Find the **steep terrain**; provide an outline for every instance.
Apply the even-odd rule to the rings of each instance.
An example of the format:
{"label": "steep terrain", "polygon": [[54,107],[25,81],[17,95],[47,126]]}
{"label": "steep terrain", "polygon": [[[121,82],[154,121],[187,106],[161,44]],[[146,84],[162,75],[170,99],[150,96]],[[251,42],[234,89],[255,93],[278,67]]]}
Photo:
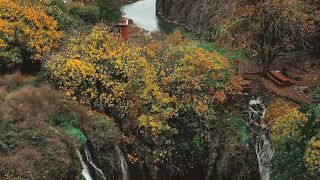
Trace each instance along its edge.
{"label": "steep terrain", "polygon": [[173,22],[179,23],[185,25],[187,28],[197,32],[210,30],[210,29],[214,28],[217,23],[221,20],[226,11],[231,9],[235,5],[228,0],[219,0],[215,1],[209,0],[157,0],[156,4],[157,14],[161,16],[168,21]]}

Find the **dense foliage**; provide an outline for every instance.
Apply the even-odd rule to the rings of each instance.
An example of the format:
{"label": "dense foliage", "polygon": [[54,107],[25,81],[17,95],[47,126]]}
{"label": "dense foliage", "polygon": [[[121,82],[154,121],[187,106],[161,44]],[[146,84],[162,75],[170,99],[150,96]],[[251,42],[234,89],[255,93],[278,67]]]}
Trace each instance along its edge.
{"label": "dense foliage", "polygon": [[44,11],[45,7],[40,3],[35,3],[30,0],[23,1],[17,0],[12,1],[6,0],[0,0],[0,7],[1,8],[0,15],[0,68],[2,71],[7,69],[14,68],[20,65],[24,61],[39,60],[43,59],[44,55],[49,52],[54,48],[56,48],[61,37],[61,32],[58,31],[58,25],[56,20],[55,20]]}
{"label": "dense foliage", "polygon": [[245,50],[246,49],[248,53],[257,55],[257,65],[261,60],[262,71],[262,75],[266,75],[274,61],[280,57],[283,53],[289,52],[301,47],[306,47],[310,41],[312,35],[316,33],[316,27],[315,19],[317,18],[316,14],[313,10],[313,5],[309,2],[298,0],[277,0],[251,1],[231,1],[234,3],[231,7],[235,6],[238,8],[231,8],[226,12],[225,17],[217,31],[216,36],[220,43],[224,44],[227,43],[232,46]]}
{"label": "dense foliage", "polygon": [[[112,177],[114,173],[118,171],[114,147],[120,141],[120,133],[111,120],[103,116],[93,112],[88,114],[88,110],[72,103],[63,98],[54,90],[47,85],[42,85],[38,87],[32,86],[33,78],[23,77],[19,74],[7,75],[0,78],[0,159],[1,163],[0,172],[0,177],[5,180],[18,179],[80,179],[80,163],[75,153],[80,146],[87,143],[87,139],[90,138],[93,152],[97,152],[97,158],[105,160],[101,164],[105,165],[108,177]],[[103,138],[108,136],[108,141]]]}
{"label": "dense foliage", "polygon": [[[41,70],[37,77],[23,76],[19,73],[0,77],[0,179],[80,179],[81,164],[78,159],[76,152],[86,149],[91,152],[93,161],[103,172],[106,179],[117,179],[121,177],[120,168],[126,165],[120,164],[121,148],[128,162],[131,175],[135,179],[257,179],[258,166],[254,148],[250,143],[252,136],[247,131],[246,113],[248,100],[242,93],[243,79],[235,73],[237,65],[231,60],[239,59],[239,54],[228,57],[210,48],[198,48],[204,46],[187,38],[178,30],[169,35],[154,33],[147,35],[139,35],[126,41],[114,34],[114,30],[105,24],[118,21],[121,15],[118,0],[83,0],[79,1],[45,0],[0,0],[0,73],[14,70],[22,64],[32,69],[41,62]],[[258,56],[262,63],[263,75],[268,71],[272,63],[282,53],[291,51],[310,42],[315,36],[318,8],[309,6],[317,2],[294,0],[243,1],[231,0],[232,7],[228,14],[221,17],[220,27],[216,29],[217,47],[227,44]],[[320,175],[320,88],[315,88],[312,104],[301,106],[276,97],[269,103],[267,113],[263,120],[267,124],[274,154],[270,166],[273,179],[317,179]],[[91,165],[90,170],[93,175],[99,173]]]}
{"label": "dense foliage", "polygon": [[[215,52],[210,52],[197,48],[196,44],[184,38],[178,31],[162,40],[150,39],[144,44],[134,44],[123,41],[109,33],[107,27],[100,25],[93,28],[89,34],[79,35],[69,40],[63,51],[55,54],[45,63],[43,70],[43,76],[60,89],[70,98],[77,100],[84,104],[90,105],[106,112],[118,120],[125,134],[125,142],[130,153],[128,157],[137,168],[141,165],[149,169],[149,173],[144,176],[154,179],[157,175],[166,176],[186,175],[195,171],[201,171],[209,177],[221,170],[221,176],[232,176],[228,170],[214,168],[220,160],[225,159],[225,166],[229,166],[235,160],[236,155],[227,154],[236,147],[242,150],[241,156],[246,153],[244,147],[237,139],[246,133],[242,126],[245,122],[241,120],[228,121],[227,116],[219,117],[223,111],[223,106],[241,90],[241,78],[234,75],[232,66],[227,59]],[[235,171],[234,177],[241,172]],[[208,160],[206,156],[214,157]],[[228,126],[232,130],[225,130]],[[248,163],[239,161],[237,163]],[[241,135],[237,132],[241,131]]]}
{"label": "dense foliage", "polygon": [[116,0],[105,0],[77,1],[71,1],[67,3],[64,3],[63,0],[50,0],[52,1],[48,4],[51,6],[55,6],[64,13],[68,15],[69,17],[84,21],[86,23],[91,24],[95,24],[101,21],[108,22],[117,22],[121,16],[120,3]]}
{"label": "dense foliage", "polygon": [[0,6],[1,10],[0,15],[0,71],[11,71],[16,69],[21,66],[22,62],[28,68],[38,70],[35,64],[39,64],[39,61],[43,60],[46,55],[59,46],[59,42],[62,37],[62,31],[70,31],[81,28],[86,27],[91,24],[95,24],[101,21],[111,22],[116,22],[120,18],[121,12],[119,7],[119,3],[107,0],[97,0],[87,4],[75,1],[75,2],[66,3],[61,0],[52,0],[48,1],[36,0],[16,0],[12,1],[6,0],[0,0]]}
{"label": "dense foliage", "polygon": [[319,110],[319,104],[315,103],[309,107],[300,109],[292,108],[276,118],[272,125],[271,134],[272,141],[275,153],[272,162],[272,171],[274,179],[290,179],[294,178],[301,179],[314,179],[320,175],[319,172],[320,168],[319,163],[319,155],[320,151],[319,144],[319,135],[320,125],[319,121],[320,117]]}

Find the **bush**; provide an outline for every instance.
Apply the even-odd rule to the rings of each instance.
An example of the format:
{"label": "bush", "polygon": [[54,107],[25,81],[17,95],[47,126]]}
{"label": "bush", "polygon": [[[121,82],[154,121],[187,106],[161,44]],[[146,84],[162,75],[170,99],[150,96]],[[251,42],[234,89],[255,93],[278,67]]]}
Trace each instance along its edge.
{"label": "bush", "polygon": [[[198,48],[194,42],[189,42],[178,31],[161,41],[152,41],[147,44],[132,44],[110,34],[107,27],[100,25],[94,27],[90,33],[80,35],[71,39],[64,47],[62,52],[54,53],[44,65],[42,70],[43,74],[50,82],[63,91],[65,95],[69,98],[99,109],[107,113],[118,121],[126,135],[126,139],[129,149],[133,149],[131,160],[140,155],[141,160],[148,159],[148,169],[162,168],[162,172],[169,172],[173,174],[181,172],[186,173],[193,167],[200,166],[200,162],[207,161],[201,157],[208,157],[209,153],[216,154],[215,150],[209,151],[213,143],[226,143],[239,135],[227,130],[229,128],[224,117],[218,118],[216,114],[229,99],[241,90],[241,78],[234,75],[232,68],[227,59],[215,52],[209,52]],[[92,132],[84,129],[89,140],[96,140],[91,144],[97,149],[103,149],[108,145],[96,144],[107,136],[115,143],[117,139],[113,135],[112,125],[99,117],[90,127],[96,130]],[[230,138],[223,137],[223,142],[217,142],[216,137],[220,134],[228,134]],[[241,134],[244,141],[246,140],[242,126],[237,129]],[[172,164],[178,168],[171,169],[165,164]],[[227,149],[232,152],[232,147],[227,147],[220,151]],[[227,158],[233,159],[230,155],[224,154]]]}
{"label": "bush", "polygon": [[[4,96],[0,102],[0,159],[1,163],[0,172],[0,177],[4,177],[4,179],[33,179],[37,180],[44,179],[68,179],[69,173],[79,174],[80,170],[70,153],[74,148],[79,146],[75,138],[62,131],[53,124],[53,118],[56,113],[60,113],[60,106],[63,102],[57,93],[47,86],[42,86],[38,88],[26,86],[14,90],[10,88],[12,92],[4,92]],[[0,85],[2,90],[7,88]],[[9,75],[6,79],[10,79]]]}
{"label": "bush", "polygon": [[313,97],[312,95],[313,103],[317,104],[315,103],[320,103],[320,87],[317,87],[313,92]]}
{"label": "bush", "polygon": [[320,175],[320,139],[318,134],[318,137],[313,137],[308,143],[308,144],[305,155],[305,162],[308,169],[308,173],[313,176],[315,177],[319,177]]}
{"label": "bush", "polygon": [[271,163],[272,171],[272,177],[275,179],[290,179],[294,178],[301,179],[317,179],[319,176],[320,159],[319,158],[320,151],[319,130],[320,130],[319,115],[316,110],[319,106],[311,105],[308,107],[300,108],[306,112],[301,112],[296,109],[292,109],[288,111],[281,116],[279,116],[273,124],[271,131],[271,137],[274,153]]}
{"label": "bush", "polygon": [[54,17],[59,23],[60,29],[67,30],[74,27],[78,25],[80,27],[86,23],[91,24],[95,24],[101,21],[112,22],[116,22],[120,19],[121,15],[120,7],[118,2],[111,0],[95,0],[90,3],[85,4],[80,2],[75,2],[68,4],[65,3],[61,0],[54,0],[48,5],[47,12]]}
{"label": "bush", "polygon": [[80,129],[76,128],[72,128],[71,131],[72,135],[76,137],[79,141],[81,144],[86,144],[87,140],[86,136],[84,134]]}
{"label": "bush", "polygon": [[229,122],[235,129],[239,136],[241,140],[242,145],[243,144],[247,144],[249,139],[249,136],[247,130],[247,125],[245,120],[240,117],[236,117],[237,116],[233,117],[230,117],[228,121],[229,121]]}
{"label": "bush", "polygon": [[94,24],[99,22],[99,10],[96,6],[92,5],[86,5],[82,3],[78,2],[73,2],[75,3],[70,4],[69,11],[70,14],[76,17],[78,17],[83,20],[83,21],[87,23]]}
{"label": "bush", "polygon": [[56,124],[59,126],[64,127],[74,127],[78,125],[77,122],[78,118],[76,113],[75,112],[71,112],[67,114],[62,114],[58,116],[54,119]]}
{"label": "bush", "polygon": [[3,73],[12,71],[18,68],[19,65],[22,64],[22,59],[21,54],[19,48],[15,47],[13,48],[0,48],[0,71],[3,72]]}
{"label": "bush", "polygon": [[[114,169],[106,169],[109,178],[113,177],[117,167],[114,149],[114,145],[119,143],[121,137],[120,132],[111,121],[111,119],[102,116],[88,115],[88,109],[77,105],[64,99],[54,90],[47,85],[41,85],[38,87],[31,86],[27,78],[19,74],[9,75],[0,78],[0,160],[1,164],[0,169],[0,176],[4,179],[33,179],[37,180],[44,179],[79,179],[81,165],[75,156],[75,149],[79,149],[81,144],[87,144],[87,137],[84,133],[88,134],[89,140],[94,145],[92,151],[97,153],[97,157],[106,161],[99,161],[99,167],[108,167]],[[13,86],[12,84],[18,84]]]}
{"label": "bush", "polygon": [[30,0],[25,1],[19,0],[2,0],[0,3],[0,57],[0,69],[14,68],[20,65],[23,61],[42,60],[45,54],[56,48],[61,37],[61,32],[58,31],[58,24],[54,19],[45,12],[45,7],[40,3],[35,3]]}
{"label": "bush", "polygon": [[[132,106],[128,103],[136,97],[150,101],[146,95],[157,94],[155,98],[167,98],[166,95],[161,93],[160,89],[154,81],[155,72],[151,65],[141,55],[140,48],[127,44],[117,37],[113,37],[109,32],[109,28],[102,26],[95,26],[91,33],[76,37],[70,40],[66,46],[64,52],[60,52],[50,57],[43,67],[43,74],[53,83],[63,89],[67,96],[78,100],[82,103],[93,106],[105,111],[109,111],[113,110],[113,113],[119,117],[123,117],[127,115],[128,109]],[[164,105],[166,102],[170,100],[163,100]]]}
{"label": "bush", "polygon": [[81,18],[77,17],[74,16],[69,13],[69,6],[65,3],[60,0],[54,0],[47,6],[46,11],[50,16],[54,17],[57,21],[59,25],[59,29],[62,30],[66,31],[83,26],[85,23]]}
{"label": "bush", "polygon": [[106,148],[112,148],[119,143],[121,139],[120,140],[121,135],[119,130],[111,119],[103,115],[99,114],[94,114],[89,117],[90,121],[90,123],[82,123],[86,125],[84,125],[84,130],[91,141],[91,144],[97,152],[102,151]]}
{"label": "bush", "polygon": [[99,11],[100,20],[104,20],[108,22],[118,22],[122,14],[120,8],[119,2],[118,1],[110,0],[94,0],[96,6],[98,7]]}
{"label": "bush", "polygon": [[59,8],[59,10],[63,12],[67,12],[68,8],[67,4],[62,0],[51,0],[50,5],[51,6],[57,6],[55,7]]}

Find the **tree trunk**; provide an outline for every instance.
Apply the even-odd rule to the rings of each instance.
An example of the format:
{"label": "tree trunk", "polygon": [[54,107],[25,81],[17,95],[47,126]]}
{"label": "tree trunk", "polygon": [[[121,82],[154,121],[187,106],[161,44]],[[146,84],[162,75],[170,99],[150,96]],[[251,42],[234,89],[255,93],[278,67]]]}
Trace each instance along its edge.
{"label": "tree trunk", "polygon": [[270,66],[271,68],[272,63],[274,60],[275,59],[269,57],[264,60],[262,60],[262,66],[263,64],[262,72],[262,76],[266,77],[269,71],[270,71]]}
{"label": "tree trunk", "polygon": [[260,62],[260,59],[258,57],[256,61],[256,66],[259,66]]}
{"label": "tree trunk", "polygon": [[263,63],[262,76],[265,77],[266,77],[268,72],[269,72],[270,66],[270,64],[266,61],[264,62]]}
{"label": "tree trunk", "polygon": [[209,167],[207,171],[206,180],[210,180],[213,179],[215,180],[220,179],[219,175],[219,171],[218,166],[221,159],[223,155],[224,145],[225,142],[223,140],[224,137],[221,137],[221,135],[218,139],[218,146],[216,150],[216,154],[212,163],[213,164],[209,164]]}

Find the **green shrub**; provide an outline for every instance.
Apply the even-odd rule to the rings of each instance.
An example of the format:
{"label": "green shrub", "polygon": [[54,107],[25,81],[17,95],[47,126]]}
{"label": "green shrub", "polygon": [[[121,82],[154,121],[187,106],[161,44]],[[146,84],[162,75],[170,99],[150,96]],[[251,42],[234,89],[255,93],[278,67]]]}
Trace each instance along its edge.
{"label": "green shrub", "polygon": [[313,99],[313,103],[320,103],[320,87],[318,87],[314,90],[312,98]]}
{"label": "green shrub", "polygon": [[74,16],[68,13],[68,7],[63,7],[61,8],[57,5],[50,5],[47,9],[48,14],[49,14],[57,20],[59,25],[59,29],[62,30],[66,31],[67,30],[84,25],[85,23],[80,17]]}
{"label": "green shrub", "polygon": [[249,136],[247,132],[247,128],[245,120],[241,119],[243,118],[236,117],[232,117],[228,119],[229,122],[234,128],[240,137],[241,139],[241,143],[246,144],[249,138]]}
{"label": "green shrub", "polygon": [[79,129],[77,128],[72,128],[71,131],[72,135],[77,138],[80,142],[82,144],[86,144],[87,139],[83,132]]}
{"label": "green shrub", "polygon": [[22,62],[22,60],[19,48],[13,47],[14,48],[1,49],[0,47],[0,72],[4,72],[13,70],[17,68]]}
{"label": "green shrub", "polygon": [[58,126],[65,127],[76,127],[77,125],[77,120],[78,118],[76,113],[75,112],[71,112],[67,114],[59,115],[59,116],[55,118],[55,122]]}
{"label": "green shrub", "polygon": [[54,120],[56,124],[57,125],[66,129],[71,132],[71,135],[78,139],[78,141],[82,144],[86,144],[87,139],[84,133],[78,128],[79,126],[78,120],[80,115],[78,115],[80,114],[71,110],[73,109],[68,109],[72,111],[65,113],[67,114],[61,114],[57,116]]}
{"label": "green shrub", "polygon": [[118,2],[119,1],[109,0],[94,0],[96,6],[98,7],[99,11],[100,19],[109,22],[117,22],[121,16],[122,14],[121,9],[120,11],[120,6]]}
{"label": "green shrub", "polygon": [[[72,110],[71,105],[67,106],[65,101],[59,96],[57,92],[47,86],[33,87],[29,85],[23,86],[26,78],[19,75],[10,75],[0,78],[0,95],[0,131],[0,177],[6,179],[31,179],[35,180],[48,179],[68,179],[70,173],[75,174],[80,174],[80,167],[78,167],[71,152],[76,148],[80,148],[76,136],[81,142],[85,142],[85,137],[81,131],[76,129],[69,129],[72,133],[65,133],[64,129],[54,125],[54,117],[58,114],[71,114]],[[19,84],[15,88],[9,87],[10,91],[6,92],[7,86],[13,86],[10,84]]]}
{"label": "green shrub", "polygon": [[61,0],[51,0],[50,5],[50,6],[54,6],[58,7],[61,11],[66,12],[67,12],[68,8],[66,3],[65,3]]}
{"label": "green shrub", "polygon": [[121,135],[119,130],[112,121],[112,120],[105,116],[103,116],[99,114],[96,114],[89,117],[90,121],[90,124],[87,123],[88,125],[84,127],[84,129],[88,137],[88,138],[92,140],[92,145],[93,145],[95,149],[99,151],[105,147],[112,147],[117,144],[119,143]]}
{"label": "green shrub", "polygon": [[76,2],[71,4],[70,3],[69,12],[70,14],[76,17],[77,17],[81,18],[84,22],[92,24],[99,22],[99,10],[96,6],[90,5],[86,5],[82,3]]}

